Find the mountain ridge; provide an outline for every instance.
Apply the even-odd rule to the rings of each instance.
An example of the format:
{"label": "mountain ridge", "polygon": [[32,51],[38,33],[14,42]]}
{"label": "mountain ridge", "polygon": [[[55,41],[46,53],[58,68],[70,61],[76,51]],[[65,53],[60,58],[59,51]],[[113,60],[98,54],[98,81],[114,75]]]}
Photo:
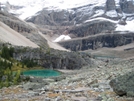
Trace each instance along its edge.
{"label": "mountain ridge", "polygon": [[[134,16],[132,10],[133,12],[134,7],[133,0],[99,0],[101,1],[94,0],[89,2],[89,0],[86,0],[86,2],[85,4],[80,6],[80,5],[76,7],[75,4],[72,8],[62,9],[56,8],[57,5],[53,6],[47,6],[53,9],[46,8],[48,7],[43,6],[42,10],[40,10],[36,14],[32,16],[27,16],[29,17],[25,19],[25,21],[36,24],[41,32],[44,34],[48,35],[50,40],[53,41],[63,36],[67,34],[70,38],[69,37],[70,42],[72,40],[79,39],[79,37],[84,38],[82,37],[87,37],[87,38],[91,36],[95,37],[97,36],[94,35],[103,33],[104,37],[108,32],[108,35],[114,34],[118,33],[117,34],[121,33],[128,34],[127,32],[133,33],[134,31],[132,26],[134,25],[133,20],[134,22]],[[38,1],[31,1],[31,0],[28,2],[33,2],[29,5],[34,9],[35,3],[37,6],[41,4],[38,2],[42,2],[42,4],[44,3],[42,0]],[[49,30],[48,32],[43,29],[47,28]],[[66,2],[61,1],[60,4],[62,4]],[[24,8],[28,5],[26,3],[23,8]],[[56,5],[57,4],[60,2],[55,1]],[[21,10],[19,9],[15,9],[16,11]],[[67,31],[67,33],[65,34],[64,31]],[[71,2],[66,3],[68,4],[71,3]],[[72,4],[73,5],[74,2],[72,2]],[[33,6],[30,5],[34,4]],[[10,8],[9,13],[11,10]],[[23,5],[22,3],[21,7]]]}

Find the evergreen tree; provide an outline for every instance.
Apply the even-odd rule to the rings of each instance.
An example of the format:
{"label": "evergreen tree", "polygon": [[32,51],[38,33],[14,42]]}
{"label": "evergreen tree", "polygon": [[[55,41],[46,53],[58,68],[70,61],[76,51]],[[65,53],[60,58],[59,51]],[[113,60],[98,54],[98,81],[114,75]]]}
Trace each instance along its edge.
{"label": "evergreen tree", "polygon": [[10,57],[9,50],[7,46],[4,46],[2,50],[2,52],[1,56],[6,59],[9,59]]}
{"label": "evergreen tree", "polygon": [[13,83],[16,85],[17,84],[21,81],[20,78],[21,72],[22,71],[18,70],[15,75],[14,80],[13,78]]}

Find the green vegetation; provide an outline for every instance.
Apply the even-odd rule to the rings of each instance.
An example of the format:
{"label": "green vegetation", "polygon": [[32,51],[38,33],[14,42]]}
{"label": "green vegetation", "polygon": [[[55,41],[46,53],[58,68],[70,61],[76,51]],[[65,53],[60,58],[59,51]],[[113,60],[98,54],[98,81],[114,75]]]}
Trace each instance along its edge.
{"label": "green vegetation", "polygon": [[[3,45],[1,46],[0,47],[0,88],[5,87],[9,87],[11,85],[15,85],[19,84],[22,80],[21,80],[20,76],[22,72],[21,71],[33,69],[38,69],[36,68],[40,69],[42,67],[38,67],[38,63],[35,60],[31,59],[26,59],[19,61],[15,60],[13,57],[14,51],[15,53],[15,48],[12,47],[7,45]],[[26,48],[23,49],[22,47],[22,51],[18,51],[21,52],[26,50]]]}
{"label": "green vegetation", "polygon": [[19,79],[20,75],[20,71],[17,71],[15,75],[13,75],[13,73],[12,69],[11,69],[13,65],[11,65],[13,64],[8,61],[3,59],[3,61],[1,58],[0,63],[0,88],[5,87],[9,87],[10,85],[17,84],[20,82],[20,77]]}
{"label": "green vegetation", "polygon": [[13,57],[14,49],[13,47],[7,48],[9,47],[5,46],[2,48],[1,55],[1,57],[9,60]]}
{"label": "green vegetation", "polygon": [[38,63],[32,59],[25,59],[21,61],[22,63],[22,68],[23,68],[25,64],[27,66],[25,67],[32,68],[36,66],[38,66]]}

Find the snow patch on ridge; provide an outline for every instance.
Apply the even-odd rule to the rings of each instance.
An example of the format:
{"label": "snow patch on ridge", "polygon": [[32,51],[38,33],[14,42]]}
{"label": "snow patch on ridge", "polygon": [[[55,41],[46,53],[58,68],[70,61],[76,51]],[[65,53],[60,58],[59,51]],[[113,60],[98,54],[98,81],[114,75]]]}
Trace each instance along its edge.
{"label": "snow patch on ridge", "polygon": [[134,26],[133,28],[134,24],[134,20],[130,21],[126,21],[126,23],[128,24],[124,25],[117,24],[116,31],[127,31],[134,32]]}
{"label": "snow patch on ridge", "polygon": [[102,21],[106,20],[104,21],[109,21],[113,23],[117,23],[119,21],[114,21],[106,18],[100,17],[92,19],[88,20],[87,20],[83,23],[86,23],[91,21],[100,20],[104,20]]}
{"label": "snow patch on ridge", "polygon": [[114,10],[109,10],[111,11],[107,11],[106,14],[107,16],[112,17],[117,17],[118,15],[116,11]]}
{"label": "snow patch on ridge", "polygon": [[59,42],[65,40],[70,40],[72,38],[68,35],[61,35],[52,42]]}

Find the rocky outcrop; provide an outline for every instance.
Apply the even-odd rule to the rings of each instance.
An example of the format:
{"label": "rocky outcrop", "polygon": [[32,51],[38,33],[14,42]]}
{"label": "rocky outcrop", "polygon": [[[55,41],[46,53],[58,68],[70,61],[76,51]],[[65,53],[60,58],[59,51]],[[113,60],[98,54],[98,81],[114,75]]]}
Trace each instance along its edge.
{"label": "rocky outcrop", "polygon": [[26,59],[30,59],[31,61],[31,59],[37,62],[42,66],[49,69],[80,69],[82,66],[87,65],[93,65],[91,64],[92,60],[91,62],[91,57],[90,55],[85,53],[85,54],[78,53],[72,52],[67,52],[55,50],[52,49],[48,50],[44,51],[46,50],[35,49],[34,50],[29,48],[20,49],[20,46],[17,50],[17,47],[14,54],[14,58],[17,60],[21,61]]}
{"label": "rocky outcrop", "polygon": [[78,38],[66,41],[60,42],[58,43],[60,44],[64,47],[73,51],[85,50],[92,49],[96,49],[104,47],[115,47],[125,45],[133,42],[134,40],[134,34],[130,32],[125,32],[121,34],[121,32],[112,32],[114,33],[109,34],[111,33],[107,34],[108,33],[102,33],[95,36],[91,36],[83,38]]}
{"label": "rocky outcrop", "polygon": [[92,4],[88,4],[90,5],[86,5],[81,7],[74,8],[67,10],[51,10],[43,9],[42,11],[38,12],[38,14],[29,18],[26,19],[27,22],[31,22],[39,25],[47,25],[56,26],[54,25],[59,26],[70,26],[82,23],[87,20],[95,14],[96,14],[95,11],[101,10],[105,10],[105,7],[99,6],[95,7],[94,8]]}
{"label": "rocky outcrop", "polygon": [[115,10],[116,8],[115,4],[115,0],[107,0],[106,3],[106,11]]}
{"label": "rocky outcrop", "polygon": [[120,0],[120,6],[123,12],[126,13],[134,13],[134,2],[133,4],[134,1],[132,0]]}
{"label": "rocky outcrop", "polygon": [[[4,23],[14,30],[25,36],[25,37],[29,39],[33,42],[39,45],[39,46],[48,47],[47,44],[46,38],[45,40],[40,34],[39,36],[38,31],[36,27],[33,27],[34,25],[33,26],[21,20],[16,17],[15,17],[12,15],[8,13],[0,11],[0,21]],[[47,34],[49,31],[46,31]],[[45,34],[45,29],[44,32]]]}
{"label": "rocky outcrop", "polygon": [[124,75],[120,76],[117,78],[110,81],[110,84],[115,92],[119,95],[121,96],[126,95],[130,97],[134,97],[134,72],[133,71],[130,73],[128,73]]}
{"label": "rocky outcrop", "polygon": [[69,31],[69,33],[71,33],[78,37],[85,37],[90,35],[94,35],[102,32],[110,32],[114,30],[115,28],[114,24],[115,26],[115,24],[111,22],[103,20],[92,20],[94,21],[90,21],[82,24],[83,25],[76,26]]}
{"label": "rocky outcrop", "polygon": [[25,32],[30,33],[36,31],[35,29],[26,23],[13,16],[10,14],[0,11],[0,21],[2,21],[3,22],[11,28],[18,32],[23,33]]}
{"label": "rocky outcrop", "polygon": [[45,10],[45,9],[41,11],[40,11],[38,15],[31,18],[27,18],[26,21],[28,22],[32,22],[39,25],[51,25],[55,26],[62,25],[71,25],[74,23],[70,20],[72,20],[73,16],[72,14],[65,10],[55,11],[51,10],[53,11]]}

